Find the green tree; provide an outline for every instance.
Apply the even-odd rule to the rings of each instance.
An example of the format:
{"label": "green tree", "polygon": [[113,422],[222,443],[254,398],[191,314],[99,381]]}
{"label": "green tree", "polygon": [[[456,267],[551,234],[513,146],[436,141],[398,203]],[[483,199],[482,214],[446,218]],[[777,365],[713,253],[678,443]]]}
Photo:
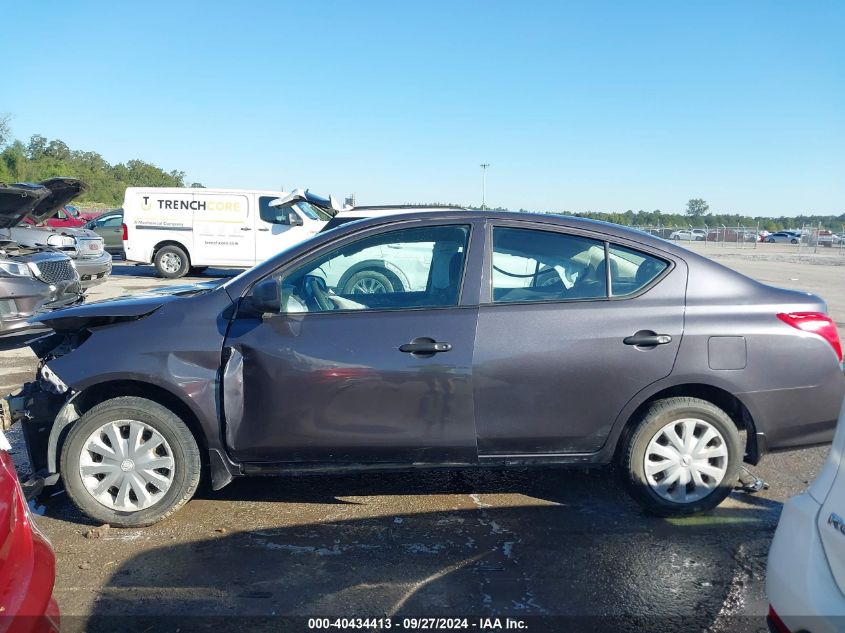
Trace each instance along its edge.
{"label": "green tree", "polygon": [[0,113],[0,148],[4,147],[7,144],[11,137],[11,129],[9,123],[11,116],[7,113]]}
{"label": "green tree", "polygon": [[704,216],[709,210],[709,206],[706,201],[700,198],[695,199],[690,199],[687,204],[686,211],[687,215],[697,218]]}

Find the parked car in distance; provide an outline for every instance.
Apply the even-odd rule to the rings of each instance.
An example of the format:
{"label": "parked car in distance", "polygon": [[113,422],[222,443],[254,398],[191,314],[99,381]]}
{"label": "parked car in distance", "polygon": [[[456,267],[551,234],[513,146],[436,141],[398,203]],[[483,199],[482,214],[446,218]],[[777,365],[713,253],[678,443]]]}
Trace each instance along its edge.
{"label": "parked car in distance", "polygon": [[758,238],[757,234],[753,231],[742,230],[738,230],[730,228],[711,229],[707,234],[706,238],[708,241],[731,242],[756,242]]}
{"label": "parked car in distance", "polygon": [[[215,491],[239,476],[397,468],[617,464],[630,493],[650,512],[663,516],[690,514],[714,508],[733,490],[742,462],[756,463],[767,450],[830,442],[845,389],[840,342],[823,300],[811,294],[766,286],[671,242],[616,225],[560,216],[445,209],[360,219],[321,233],[222,283],[178,287],[71,308],[33,319],[55,332],[30,344],[40,362],[36,379],[7,399],[11,419],[21,423],[36,475],[49,486],[61,478],[69,496],[86,515],[114,526],[146,526],[171,514],[195,494],[204,463]],[[388,292],[347,293],[335,274],[375,249],[388,261],[395,254],[428,250],[426,283]]]}
{"label": "parked car in distance", "polygon": [[707,237],[707,232],[702,229],[693,229],[689,230],[685,229],[681,229],[672,232],[669,237],[672,240],[697,241],[704,241]]}
{"label": "parked car in distance", "polygon": [[112,255],[124,255],[123,236],[124,230],[123,217],[123,209],[107,212],[89,221],[83,225],[83,228],[92,231],[98,235],[103,239],[105,251]]}
{"label": "parked car in distance", "polygon": [[48,226],[59,228],[77,228],[81,227],[90,221],[97,218],[101,213],[95,212],[84,212],[72,205],[66,205],[58,210],[54,216],[47,219],[44,223]]}
{"label": "parked car in distance", "polygon": [[787,231],[779,231],[781,232],[770,233],[765,239],[766,242],[771,243],[784,243],[799,244],[801,240],[801,234],[797,232]]}
{"label": "parked car in distance", "polygon": [[28,328],[28,318],[41,311],[70,305],[82,301],[82,290],[80,278],[73,261],[65,254],[48,245],[38,246],[21,246],[11,236],[11,229],[32,213],[37,213],[57,195],[62,196],[61,190],[55,193],[43,186],[27,187],[0,185],[0,335]]}
{"label": "parked car in distance", "polygon": [[123,235],[125,255],[128,261],[154,264],[160,276],[167,278],[180,278],[193,269],[198,272],[207,267],[250,267],[318,233],[327,221],[342,207],[332,198],[325,199],[306,190],[287,192],[224,189],[150,188],[128,187],[126,191],[123,204],[125,229]]}
{"label": "parked car in distance", "polygon": [[55,556],[48,539],[37,529],[22,490],[9,452],[11,448],[2,430],[0,430],[0,606],[2,610],[0,617],[3,631],[27,633],[58,633],[60,629],[60,616],[58,606],[52,594],[55,580]]}
{"label": "parked car in distance", "polygon": [[23,222],[10,229],[10,236],[21,246],[34,247],[47,246],[64,253],[74,261],[83,289],[102,283],[106,280],[112,269],[112,258],[104,249],[103,239],[94,232],[81,228],[54,228],[44,224],[62,207],[55,204],[55,200],[68,200],[82,194],[88,188],[81,181],[71,178],[52,178],[37,184],[17,183],[14,187],[38,189],[42,187],[52,192],[51,196],[46,202],[27,217],[31,222]]}
{"label": "parked car in distance", "polygon": [[769,618],[770,628],[779,633],[796,633],[800,631],[825,632],[841,631],[845,616],[845,518],[845,472],[840,468],[845,452],[845,402],[843,402],[833,444],[827,459],[806,492],[791,498],[785,504],[771,545],[767,568],[766,589],[770,604]]}

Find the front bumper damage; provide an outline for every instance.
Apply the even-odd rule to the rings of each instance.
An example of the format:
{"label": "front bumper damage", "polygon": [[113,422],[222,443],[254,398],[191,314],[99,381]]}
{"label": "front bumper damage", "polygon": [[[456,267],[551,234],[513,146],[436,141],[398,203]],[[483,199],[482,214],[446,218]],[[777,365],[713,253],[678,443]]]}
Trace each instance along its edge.
{"label": "front bumper damage", "polygon": [[62,393],[51,392],[45,388],[40,380],[25,384],[18,392],[0,400],[0,424],[4,430],[8,430],[13,424],[20,423],[32,472],[31,478],[25,484],[25,489],[39,490],[45,486],[55,485],[59,478],[57,448],[63,435],[74,421],[80,416],[73,402],[74,394],[69,391]]}

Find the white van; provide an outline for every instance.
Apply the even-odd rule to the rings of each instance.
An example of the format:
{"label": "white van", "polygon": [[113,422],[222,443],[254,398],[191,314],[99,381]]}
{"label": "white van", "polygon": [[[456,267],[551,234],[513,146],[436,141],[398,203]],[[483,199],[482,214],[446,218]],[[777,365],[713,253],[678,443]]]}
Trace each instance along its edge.
{"label": "white van", "polygon": [[333,198],[325,199],[303,190],[289,192],[221,189],[159,188],[130,187],[126,189],[124,201],[124,247],[126,260],[154,264],[162,277],[180,278],[192,270],[199,272],[209,266],[250,267],[319,232],[341,208]]}

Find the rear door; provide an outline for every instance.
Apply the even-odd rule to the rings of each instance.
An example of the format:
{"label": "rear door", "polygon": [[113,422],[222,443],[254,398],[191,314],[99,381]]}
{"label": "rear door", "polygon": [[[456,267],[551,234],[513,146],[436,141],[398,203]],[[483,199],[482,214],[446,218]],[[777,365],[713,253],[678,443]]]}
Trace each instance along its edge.
{"label": "rear door", "polygon": [[686,279],[686,265],[638,245],[605,242],[601,235],[527,223],[504,223],[490,227],[493,248],[487,248],[487,287],[482,293],[473,370],[475,386],[479,454],[485,456],[591,453],[602,447],[619,412],[639,390],[671,373],[682,335]]}

